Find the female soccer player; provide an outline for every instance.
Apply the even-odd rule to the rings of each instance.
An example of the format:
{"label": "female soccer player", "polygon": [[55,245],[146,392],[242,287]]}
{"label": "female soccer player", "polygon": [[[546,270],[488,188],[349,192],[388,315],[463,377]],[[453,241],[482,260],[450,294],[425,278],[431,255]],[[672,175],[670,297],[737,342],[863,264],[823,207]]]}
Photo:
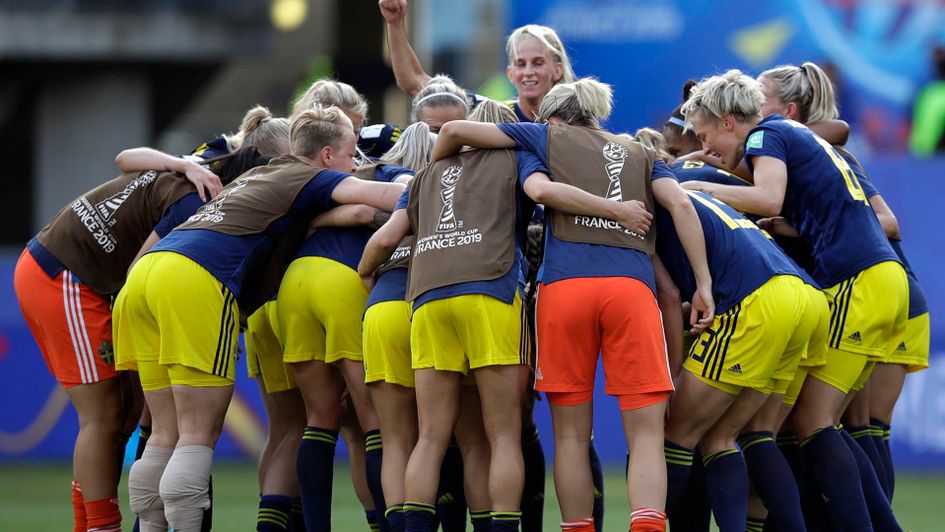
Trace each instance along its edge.
{"label": "female soccer player", "polygon": [[[386,508],[382,510],[392,532],[403,532],[404,475],[408,459],[417,439],[416,402],[413,371],[410,360],[410,307],[405,298],[407,279],[407,262],[411,248],[410,239],[405,239],[382,268],[368,299],[363,319],[363,347],[365,379],[374,405],[383,439],[384,454],[381,473],[381,479]],[[436,137],[425,122],[418,122],[406,128],[397,144],[382,157],[380,161],[417,171],[428,163]]]}
{"label": "female soccer player", "polygon": [[108,530],[121,525],[116,492],[123,449],[120,434],[133,429],[141,410],[141,401],[122,393],[121,379],[115,369],[112,334],[110,298],[121,289],[132,261],[200,207],[205,190],[218,190],[219,177],[196,163],[157,153],[155,171],[128,172],[80,196],[68,206],[25,247],[15,270],[15,287],[22,310],[50,370],[64,388],[79,414],[80,428],[75,447],[73,502],[76,529],[97,528]]}
{"label": "female soccer player", "polygon": [[[146,513],[157,514],[162,502],[168,523],[176,530],[196,530],[208,503],[207,486],[213,452],[232,391],[240,305],[247,317],[274,291],[273,283],[265,283],[268,265],[295,252],[291,243],[299,241],[311,219],[335,203],[362,203],[391,210],[403,185],[367,182],[348,175],[354,170],[355,138],[350,120],[337,107],[319,108],[301,113],[293,122],[290,136],[292,156],[275,159],[265,167],[246,173],[138,261],[116,303],[116,345],[119,364],[137,363],[156,428],[147,447],[161,455],[141,466],[129,485],[151,504],[140,516],[144,527]],[[159,515],[148,515],[159,524]]]}
{"label": "female soccer player", "polygon": [[[565,530],[593,530],[592,489],[587,450],[590,440],[591,400],[597,356],[603,352],[608,393],[619,397],[631,458],[628,492],[632,510],[632,530],[656,530],[665,528],[665,470],[655,465],[662,461],[663,415],[672,388],[659,313],[654,295],[653,269],[646,252],[653,252],[653,239],[602,216],[567,216],[568,205],[555,206],[546,235],[544,269],[538,300],[538,355],[536,389],[545,391],[551,404],[556,439],[555,480]],[[538,116],[548,124],[504,124],[496,126],[453,121],[442,129],[433,158],[455,152],[462,145],[527,149],[548,165],[554,179],[608,200],[639,200],[652,208],[654,199],[671,210],[699,279],[692,320],[694,326],[706,326],[712,319],[711,281],[706,263],[704,243],[693,208],[665,165],[637,144],[600,130],[599,122],[611,114],[611,88],[590,78],[557,85],[542,102]],[[590,170],[588,160],[600,162],[599,170]],[[547,198],[537,195],[534,200],[548,205]]]}
{"label": "female soccer player", "polygon": [[424,85],[413,97],[412,103],[411,118],[413,122],[421,121],[427,124],[433,133],[437,133],[444,123],[454,120],[465,119],[471,110],[479,101],[478,97],[465,91],[446,75],[437,75],[429,79]]}
{"label": "female soccer player", "polygon": [[827,294],[832,314],[827,364],[810,370],[797,404],[793,423],[801,441],[808,471],[815,475],[836,519],[844,527],[869,526],[871,516],[876,527],[897,527],[890,508],[866,508],[857,460],[835,427],[851,389],[868,376],[875,360],[888,356],[890,339],[902,336],[907,310],[905,303],[889,305],[887,300],[908,290],[905,274],[873,214],[857,180],[847,164],[828,143],[800,124],[774,114],[762,120],[761,111],[765,98],[761,84],[734,70],[702,81],[694,90],[682,110],[703,144],[704,151],[717,153],[723,164],[732,169],[744,156],[754,176],[754,187],[738,187],[695,181],[684,184],[688,188],[704,191],[742,211],[764,216],[777,216],[783,212],[801,236],[813,249],[814,268],[811,275]]}

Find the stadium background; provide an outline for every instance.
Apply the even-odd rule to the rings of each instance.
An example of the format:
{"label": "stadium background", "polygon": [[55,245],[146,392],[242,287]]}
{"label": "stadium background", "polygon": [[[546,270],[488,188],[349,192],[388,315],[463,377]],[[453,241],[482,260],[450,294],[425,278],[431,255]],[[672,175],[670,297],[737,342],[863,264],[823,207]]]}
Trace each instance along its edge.
{"label": "stadium background", "polygon": [[[183,153],[220,133],[235,130],[244,110],[258,102],[283,113],[294,92],[315,77],[332,73],[366,93],[371,103],[370,121],[406,124],[407,100],[397,89],[384,57],[383,23],[374,1],[256,0],[186,2],[182,0],[50,0],[24,1],[0,0],[0,147],[5,215],[0,237],[0,376],[0,464],[70,459],[77,424],[74,412],[46,369],[21,316],[13,292],[13,267],[23,244],[71,198],[118,173],[111,162],[120,149],[149,144],[173,153]],[[895,2],[801,0],[758,2],[738,0],[474,0],[418,0],[410,5],[414,46],[428,71],[447,72],[469,88],[498,98],[512,93],[504,77],[504,36],[517,25],[534,22],[555,26],[565,42],[578,75],[594,75],[615,87],[616,108],[608,127],[619,132],[660,125],[678,101],[681,83],[735,66],[755,74],[775,64],[809,61],[832,65],[838,77],[842,117],[853,125],[852,144],[900,220],[906,252],[930,300],[932,331],[931,369],[909,377],[895,415],[893,450],[898,467],[945,473],[945,279],[940,275],[945,246],[939,218],[945,194],[945,158],[917,159],[906,151],[912,100],[919,88],[931,78],[930,52],[933,43],[945,43],[945,3],[929,1]],[[264,420],[256,384],[246,379],[243,366],[217,456],[250,460],[264,444]],[[599,392],[595,440],[603,460],[615,464],[623,461],[625,449],[614,401]],[[551,447],[548,409],[540,402],[535,414],[548,451]]]}

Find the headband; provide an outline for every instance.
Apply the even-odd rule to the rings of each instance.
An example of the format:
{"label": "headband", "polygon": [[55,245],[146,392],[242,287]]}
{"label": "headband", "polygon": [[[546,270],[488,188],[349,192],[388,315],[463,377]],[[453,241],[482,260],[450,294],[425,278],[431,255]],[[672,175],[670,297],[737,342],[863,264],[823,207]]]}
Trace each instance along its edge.
{"label": "headband", "polygon": [[418,109],[422,103],[430,99],[435,97],[444,96],[452,98],[460,102],[468,111],[468,104],[465,98],[459,96],[453,93],[449,92],[438,92],[427,95],[421,98],[414,104],[414,108]]}
{"label": "headband", "polygon": [[670,117],[667,121],[667,123],[675,125],[680,127],[685,130],[686,128],[687,130],[686,122],[683,120],[679,118],[674,116],[670,116]]}

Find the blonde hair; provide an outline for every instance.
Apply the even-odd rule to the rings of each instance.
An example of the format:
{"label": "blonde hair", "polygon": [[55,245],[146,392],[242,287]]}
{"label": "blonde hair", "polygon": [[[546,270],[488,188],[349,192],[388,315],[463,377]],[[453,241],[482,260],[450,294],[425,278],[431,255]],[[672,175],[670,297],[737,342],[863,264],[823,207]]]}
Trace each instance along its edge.
{"label": "blonde hair", "polygon": [[240,142],[240,147],[256,147],[260,154],[267,157],[275,157],[283,154],[283,143],[289,140],[290,122],[285,118],[277,118],[272,115],[268,108],[258,105],[249,110],[243,118],[238,135]]}
{"label": "blonde hair", "polygon": [[491,99],[483,99],[469,116],[469,120],[477,122],[500,124],[507,123],[515,123],[519,121],[516,115],[509,106]]}
{"label": "blonde hair", "polygon": [[703,79],[695,86],[691,90],[688,100],[683,104],[681,111],[686,118],[687,125],[691,125],[694,117],[710,117],[719,121],[724,116],[730,114],[734,116],[737,121],[744,122],[759,117],[762,106],[765,100],[761,84],[756,80],[746,75],[737,69],[732,69],[723,74]]}
{"label": "blonde hair", "polygon": [[612,88],[607,84],[601,82],[594,78],[588,77],[578,79],[577,81],[555,85],[542,100],[538,112],[538,119],[543,122],[551,118],[558,118],[569,124],[599,128],[600,120],[605,120],[610,116],[612,109]]}
{"label": "blonde hair", "polygon": [[291,153],[298,156],[312,157],[325,146],[331,146],[337,148],[347,135],[353,136],[353,127],[351,121],[340,108],[335,106],[323,107],[317,105],[310,109],[303,111],[296,116],[291,125],[290,135]]}
{"label": "blonde hair", "polygon": [[339,81],[328,79],[321,79],[314,82],[294,103],[292,114],[293,119],[302,112],[312,108],[317,105],[323,107],[334,106],[361,116],[362,120],[367,119],[368,106],[365,98],[350,85]]}
{"label": "blonde hair", "polygon": [[798,109],[799,121],[803,123],[812,122],[818,122],[836,119],[839,115],[836,103],[833,84],[829,77],[820,67],[811,62],[805,62],[800,67],[792,65],[782,65],[765,71],[759,76],[774,82],[776,95],[783,104],[795,103]]}
{"label": "blonde hair", "polygon": [[513,65],[517,54],[517,50],[522,41],[528,38],[534,39],[544,46],[555,63],[562,65],[562,77],[558,82],[569,83],[576,79],[569,57],[560,38],[553,28],[546,26],[531,24],[516,28],[508,38],[506,44],[506,49],[509,65]]}
{"label": "blonde hair", "polygon": [[437,135],[431,132],[428,125],[423,122],[416,122],[403,130],[398,140],[390,150],[380,157],[380,162],[395,165],[418,171],[430,161]]}
{"label": "blonde hair", "polygon": [[420,109],[428,107],[462,106],[468,115],[470,105],[465,90],[460,87],[447,75],[439,74],[430,79],[413,98],[412,102],[411,119],[415,121],[419,120]]}
{"label": "blonde hair", "polygon": [[662,133],[652,128],[644,127],[637,130],[632,138],[637,142],[646,148],[652,150],[656,153],[657,157],[667,163],[672,162],[674,158],[667,151],[665,138]]}

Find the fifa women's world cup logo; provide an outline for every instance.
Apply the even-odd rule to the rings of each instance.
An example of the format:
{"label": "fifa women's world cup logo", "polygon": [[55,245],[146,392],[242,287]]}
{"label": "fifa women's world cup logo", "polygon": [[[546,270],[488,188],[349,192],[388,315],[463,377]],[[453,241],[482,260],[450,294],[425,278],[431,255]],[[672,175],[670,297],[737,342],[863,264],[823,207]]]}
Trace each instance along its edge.
{"label": "fifa women's world cup logo", "polygon": [[446,168],[439,179],[442,186],[441,197],[443,204],[435,231],[441,233],[450,232],[462,226],[462,222],[456,220],[456,218],[453,206],[455,197],[456,186],[462,174],[462,167],[457,165],[453,165]]}
{"label": "fifa women's world cup logo", "polygon": [[619,144],[611,142],[605,145],[602,151],[603,155],[606,160],[605,168],[609,179],[609,185],[605,198],[616,201],[622,201],[622,192],[620,179],[620,175],[624,167],[625,161],[628,156],[628,152],[626,148]]}

